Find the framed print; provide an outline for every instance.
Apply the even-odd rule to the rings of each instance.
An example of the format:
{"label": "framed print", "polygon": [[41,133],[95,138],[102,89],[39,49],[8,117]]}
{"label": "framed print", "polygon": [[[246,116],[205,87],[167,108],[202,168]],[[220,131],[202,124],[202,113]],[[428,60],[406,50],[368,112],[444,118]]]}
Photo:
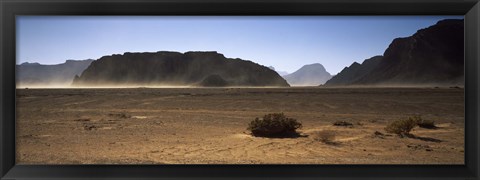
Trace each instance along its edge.
{"label": "framed print", "polygon": [[172,179],[225,178],[278,178],[282,179],[313,178],[342,179],[365,178],[388,178],[411,179],[421,178],[478,179],[478,82],[479,5],[477,1],[315,1],[54,1],[3,0],[1,4],[1,90],[1,177],[5,179],[95,178]]}

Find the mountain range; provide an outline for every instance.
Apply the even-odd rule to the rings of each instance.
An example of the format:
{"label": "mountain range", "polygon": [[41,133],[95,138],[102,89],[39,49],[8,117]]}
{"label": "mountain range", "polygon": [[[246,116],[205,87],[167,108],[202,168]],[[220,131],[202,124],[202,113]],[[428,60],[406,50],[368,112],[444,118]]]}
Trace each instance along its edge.
{"label": "mountain range", "polygon": [[277,71],[271,66],[267,67],[247,60],[228,58],[216,51],[179,53],[167,51],[117,54],[103,57],[97,60],[68,60],[64,63],[53,65],[45,65],[37,63],[23,63],[16,66],[17,86],[39,86],[52,85],[67,86],[71,85],[78,86],[157,85],[211,86],[215,87],[230,86],[276,86],[280,87],[297,86],[316,86],[324,84],[326,86],[354,86],[387,85],[391,86],[416,85],[430,86],[435,85],[464,85],[464,21],[456,19],[439,20],[435,25],[419,30],[411,36],[394,39],[382,55],[378,55],[364,60],[361,64],[355,62],[333,77],[320,63],[305,65],[291,74],[281,71]]}
{"label": "mountain range", "polygon": [[215,51],[201,52],[187,52],[185,53],[164,51],[149,53],[128,53],[105,56],[91,63],[89,67],[83,71],[81,75],[74,78],[72,86],[100,86],[145,85],[205,86],[269,86],[288,87],[289,85],[285,80],[274,71],[269,68],[247,60],[227,58],[222,54]]}
{"label": "mountain range", "polygon": [[440,85],[464,85],[464,21],[455,19],[440,20],[434,25],[427,28],[418,30],[416,33],[409,37],[394,39],[382,56],[377,56],[367,59],[361,64],[355,62],[351,66],[344,68],[341,72],[325,83],[325,85],[333,86],[352,85],[389,85],[393,86],[400,85],[421,85],[425,86]]}
{"label": "mountain range", "polygon": [[71,84],[75,76],[80,74],[90,65],[93,60],[89,59],[87,60],[67,60],[65,63],[53,65],[45,65],[37,63],[30,63],[26,62],[16,66],[16,78],[17,86],[41,86],[50,85],[67,86]]}

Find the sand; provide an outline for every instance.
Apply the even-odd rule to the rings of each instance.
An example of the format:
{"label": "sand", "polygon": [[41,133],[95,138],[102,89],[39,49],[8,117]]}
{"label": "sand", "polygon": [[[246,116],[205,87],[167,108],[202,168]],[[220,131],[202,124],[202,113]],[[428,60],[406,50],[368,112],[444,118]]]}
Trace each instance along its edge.
{"label": "sand", "polygon": [[[306,87],[302,88],[148,88],[98,89],[17,89],[16,160],[18,164],[464,164],[464,90],[455,88],[323,88]],[[254,137],[246,130],[248,123],[256,117],[275,112],[280,112],[301,122],[303,126],[299,131],[302,136],[295,138],[270,138]],[[390,122],[417,114],[425,119],[434,120],[439,128],[427,129],[417,127],[411,132],[416,138],[401,137],[385,132],[384,128]],[[333,143],[325,143],[318,140],[318,133],[325,131],[335,132]],[[353,126],[347,127],[331,125],[336,121],[352,122]]]}

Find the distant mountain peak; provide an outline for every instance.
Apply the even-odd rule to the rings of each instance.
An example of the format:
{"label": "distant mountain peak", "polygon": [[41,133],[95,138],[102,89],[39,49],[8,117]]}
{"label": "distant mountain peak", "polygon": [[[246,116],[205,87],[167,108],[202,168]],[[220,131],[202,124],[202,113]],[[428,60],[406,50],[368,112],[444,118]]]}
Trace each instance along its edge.
{"label": "distant mountain peak", "polygon": [[302,67],[316,66],[320,66],[323,67],[323,65],[319,63],[314,63],[312,64],[307,64]]}
{"label": "distant mountain peak", "polygon": [[276,70],[275,67],[272,66],[268,66],[268,68],[277,72],[280,76],[284,76],[290,74],[286,71],[284,71]]}
{"label": "distant mountain peak", "polygon": [[25,63],[21,63],[20,65],[27,66],[36,65],[40,65],[40,63],[36,62],[31,63],[27,62],[23,62]]}
{"label": "distant mountain peak", "polygon": [[314,63],[312,64],[308,64],[303,66],[298,70],[311,70],[318,71],[323,73],[324,72],[328,73],[324,66],[322,64],[318,63]]}
{"label": "distant mountain peak", "polygon": [[308,64],[301,67],[304,68],[320,68],[326,71],[326,70],[322,64],[318,63],[314,63],[312,64]]}
{"label": "distant mountain peak", "polygon": [[16,84],[19,86],[41,86],[41,87],[49,85],[69,86],[72,82],[75,75],[81,74],[94,60],[89,59],[87,60],[67,60],[63,63],[51,65],[45,65],[38,63],[30,63],[26,62],[16,66],[17,78]]}
{"label": "distant mountain peak", "polygon": [[319,63],[316,63],[312,64],[308,64],[301,67],[301,68],[294,72],[290,74],[283,76],[287,81],[290,85],[297,86],[317,86],[323,84],[328,80],[331,78],[331,74],[327,72],[323,65]]}

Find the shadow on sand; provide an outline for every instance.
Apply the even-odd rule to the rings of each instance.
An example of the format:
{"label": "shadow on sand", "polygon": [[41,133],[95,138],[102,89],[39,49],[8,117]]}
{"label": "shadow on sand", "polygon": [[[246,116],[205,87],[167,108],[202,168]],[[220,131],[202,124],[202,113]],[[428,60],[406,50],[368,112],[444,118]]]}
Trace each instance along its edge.
{"label": "shadow on sand", "polygon": [[416,139],[429,142],[435,142],[439,143],[440,142],[444,142],[441,140],[437,139],[428,137],[424,137],[418,136],[411,134],[407,134],[409,135],[404,135],[409,138]]}
{"label": "shadow on sand", "polygon": [[288,134],[277,134],[271,135],[255,134],[249,134],[252,135],[254,137],[271,138],[276,138],[281,139],[290,138],[294,139],[295,138],[305,138],[309,136],[305,134],[295,133],[290,133]]}

